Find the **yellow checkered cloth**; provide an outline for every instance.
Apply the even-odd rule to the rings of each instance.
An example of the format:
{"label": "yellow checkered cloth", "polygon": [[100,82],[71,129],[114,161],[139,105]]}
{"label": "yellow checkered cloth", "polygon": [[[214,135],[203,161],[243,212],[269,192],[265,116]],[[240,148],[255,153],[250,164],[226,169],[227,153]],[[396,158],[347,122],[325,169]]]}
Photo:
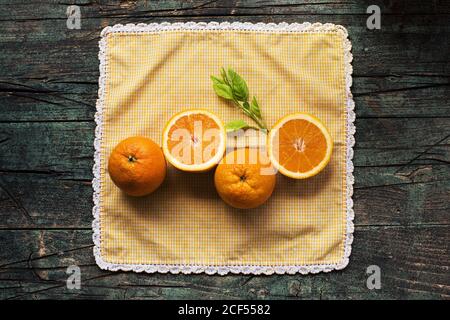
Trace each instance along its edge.
{"label": "yellow checkered cloth", "polygon": [[[268,32],[229,30],[173,30],[169,31],[133,33],[109,33],[106,37],[106,51],[107,67],[100,161],[100,251],[102,259],[107,263],[141,265],[260,266],[274,266],[338,264],[344,257],[344,246],[346,231],[346,97],[343,38],[338,33],[320,32]],[[237,109],[214,93],[209,75],[218,75],[222,66],[232,68],[247,81],[251,96],[256,96],[269,127],[286,114],[302,111],[316,115],[328,127],[335,143],[331,161],[324,171],[315,177],[304,180],[294,180],[278,174],[276,188],[271,198],[261,207],[247,211],[232,209],[220,199],[214,188],[214,171],[199,174],[180,172],[169,165],[166,180],[156,192],[146,197],[134,198],[124,195],[111,181],[106,168],[110,152],[118,142],[130,136],[141,135],[160,143],[163,126],[174,113],[187,109],[203,108],[214,112],[226,122],[237,118],[252,122]]]}

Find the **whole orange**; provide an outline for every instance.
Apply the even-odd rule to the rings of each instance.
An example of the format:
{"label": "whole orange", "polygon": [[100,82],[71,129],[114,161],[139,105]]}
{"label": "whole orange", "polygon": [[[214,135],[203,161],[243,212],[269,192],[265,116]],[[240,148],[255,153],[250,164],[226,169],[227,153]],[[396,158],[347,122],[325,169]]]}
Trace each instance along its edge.
{"label": "whole orange", "polygon": [[151,193],[159,187],[165,178],[166,174],[166,163],[165,158],[161,149],[154,141],[148,138],[136,136],[125,139],[115,146],[109,158],[108,165],[108,172],[113,182],[125,193],[132,196],[143,196]]}
{"label": "whole orange", "polygon": [[258,207],[268,200],[274,189],[276,182],[275,172],[269,161],[266,153],[261,153],[257,149],[241,148],[228,153],[222,160],[215,171],[215,186],[218,193],[225,202],[233,207],[241,209],[248,209]]}

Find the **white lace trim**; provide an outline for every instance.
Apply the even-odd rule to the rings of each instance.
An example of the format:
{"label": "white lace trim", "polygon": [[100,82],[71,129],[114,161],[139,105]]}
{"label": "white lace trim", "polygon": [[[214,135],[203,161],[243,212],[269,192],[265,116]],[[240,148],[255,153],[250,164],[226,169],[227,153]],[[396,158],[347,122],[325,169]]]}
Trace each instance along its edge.
{"label": "white lace trim", "polygon": [[[351,46],[346,29],[340,25],[315,23],[290,24],[286,23],[256,23],[226,22],[220,23],[214,22],[204,23],[206,22],[168,23],[163,23],[115,25],[111,27],[107,27],[102,30],[99,45],[100,74],[99,81],[99,97],[96,104],[97,111],[95,115],[96,124],[94,146],[95,147],[93,173],[94,177],[92,183],[94,192],[93,197],[94,202],[93,213],[94,218],[93,225],[94,256],[99,267],[106,270],[116,271],[120,270],[127,271],[155,273],[154,272],[178,274],[182,273],[186,274],[195,273],[217,274],[224,275],[228,273],[256,274],[292,274],[299,273],[303,274],[323,272],[328,272],[345,268],[349,261],[354,228],[353,222],[354,216],[352,195],[354,180],[353,172],[354,168],[352,161],[355,129],[354,123],[355,117],[353,96],[350,89],[352,84],[352,62]],[[101,236],[100,223],[101,201],[101,185],[100,181],[101,171],[100,153],[103,130],[103,108],[106,95],[106,88],[107,66],[108,66],[106,36],[110,33],[133,33],[171,31],[177,30],[219,30],[223,31],[234,30],[261,32],[283,32],[336,33],[342,36],[344,53],[344,69],[346,86],[347,108],[347,145],[346,160],[347,179],[346,202],[347,206],[346,219],[346,230],[343,259],[335,264],[301,265],[269,266],[245,265],[213,265],[123,264],[112,263],[105,261],[101,255]]]}

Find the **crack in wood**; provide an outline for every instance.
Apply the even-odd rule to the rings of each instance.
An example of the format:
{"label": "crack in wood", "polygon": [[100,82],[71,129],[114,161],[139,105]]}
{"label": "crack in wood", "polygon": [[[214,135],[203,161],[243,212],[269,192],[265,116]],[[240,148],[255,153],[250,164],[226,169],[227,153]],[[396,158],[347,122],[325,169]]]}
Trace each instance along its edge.
{"label": "crack in wood", "polygon": [[433,148],[437,146],[441,143],[447,140],[450,136],[450,134],[448,135],[447,135],[443,138],[440,139],[427,148],[422,152],[418,155],[412,159],[402,167],[399,168],[394,174],[394,175],[399,173],[403,168],[409,165],[420,158],[428,152]]}
{"label": "crack in wood", "polygon": [[30,222],[34,224],[35,223],[34,220],[28,211],[22,204],[21,202],[17,200],[9,190],[0,182],[0,189],[4,190],[4,191],[7,195],[13,202],[16,206]]}
{"label": "crack in wood", "polygon": [[354,92],[353,95],[355,97],[359,97],[366,96],[383,94],[392,93],[415,90],[421,90],[425,89],[441,87],[445,87],[450,86],[450,83],[442,83],[438,84],[433,84],[421,86],[408,87],[392,89],[379,90],[375,91],[363,92],[357,93],[359,92]]}
{"label": "crack in wood", "polygon": [[426,181],[413,181],[401,183],[395,183],[382,185],[362,186],[354,186],[355,191],[356,190],[364,190],[378,188],[392,187],[399,186],[410,185],[425,184],[429,184],[439,182],[443,182],[450,181],[450,179],[434,179],[436,180]]}
{"label": "crack in wood", "polygon": [[89,245],[88,245],[71,249],[59,251],[57,252],[34,258],[22,260],[15,261],[0,265],[0,269],[16,264],[23,263],[30,261],[42,260],[47,258],[65,254],[70,252],[87,249],[88,248],[93,248],[95,244],[91,244]]}

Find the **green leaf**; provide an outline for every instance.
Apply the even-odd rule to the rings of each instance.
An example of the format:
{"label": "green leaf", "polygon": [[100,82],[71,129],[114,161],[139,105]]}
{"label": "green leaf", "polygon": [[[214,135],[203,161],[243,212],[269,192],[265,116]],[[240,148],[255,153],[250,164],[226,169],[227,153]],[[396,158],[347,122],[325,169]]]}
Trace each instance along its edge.
{"label": "green leaf", "polygon": [[230,86],[231,86],[231,82],[228,78],[227,74],[224,68],[222,66],[221,71],[221,75],[224,83],[225,83]]}
{"label": "green leaf", "polygon": [[249,92],[249,91],[248,87],[244,79],[233,70],[233,69],[229,68],[228,71],[228,77],[231,82],[232,90],[233,88],[233,93],[237,100],[241,101],[243,102],[248,100]]}
{"label": "green leaf", "polygon": [[213,83],[214,84],[225,84],[222,80],[216,77],[211,75],[212,76],[210,76]]}
{"label": "green leaf", "polygon": [[213,86],[213,88],[217,95],[221,97],[229,100],[233,100],[233,96],[231,87],[227,86],[229,85],[218,83],[214,83]]}
{"label": "green leaf", "polygon": [[245,110],[250,111],[250,106],[248,102],[247,101],[243,103],[243,107]]}
{"label": "green leaf", "polygon": [[253,97],[253,98],[250,105],[250,111],[254,114],[259,118],[261,118],[261,113],[259,105],[255,97]]}
{"label": "green leaf", "polygon": [[229,132],[240,130],[248,129],[249,128],[254,128],[249,125],[243,120],[234,120],[229,122],[225,124],[225,128],[228,133]]}

